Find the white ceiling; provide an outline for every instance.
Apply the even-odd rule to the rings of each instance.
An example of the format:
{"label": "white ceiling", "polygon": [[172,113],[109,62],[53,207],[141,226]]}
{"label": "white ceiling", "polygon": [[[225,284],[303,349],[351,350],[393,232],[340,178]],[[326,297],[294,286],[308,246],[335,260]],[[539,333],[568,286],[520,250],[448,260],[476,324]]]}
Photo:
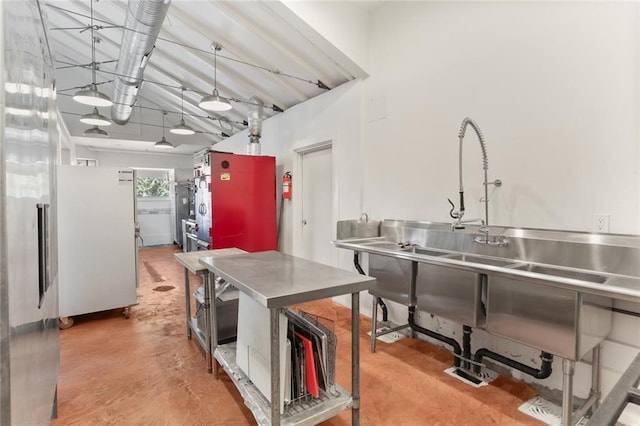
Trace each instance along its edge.
{"label": "white ceiling", "polygon": [[[152,145],[162,137],[162,111],[167,111],[165,136],[178,147],[171,152],[194,153],[221,140],[223,132],[229,135],[245,129],[250,98],[255,95],[265,103],[265,118],[275,115],[274,105],[284,110],[327,91],[316,84],[319,80],[331,89],[355,77],[337,59],[330,57],[323,48],[309,41],[316,38],[300,31],[301,25],[285,21],[270,2],[257,1],[173,0],[144,74],[145,81],[138,94],[137,102],[129,122],[123,126],[115,124],[103,128],[109,133],[109,139],[77,138],[75,143],[106,149],[142,151],[159,151]],[[48,0],[46,10],[50,25],[57,70],[58,105],[71,136],[80,136],[89,126],[79,121],[80,116],[91,112],[91,107],[74,102],[71,97],[78,89],[91,83],[91,68],[72,65],[91,64],[91,31],[79,29],[89,26],[91,6],[90,0]],[[105,26],[94,33],[101,40],[96,45],[96,62],[110,61],[100,65],[96,80],[101,91],[113,98],[111,81],[116,68],[127,8],[126,0],[93,0],[94,25]],[[237,99],[232,110],[218,115],[204,111],[197,106],[200,99],[213,90],[214,73],[212,41],[222,45],[217,62],[217,86],[221,96]],[[184,110],[186,123],[201,133],[191,136],[180,136],[169,133],[169,129],[180,122],[181,100],[181,87],[185,87]],[[363,2],[359,5],[366,11],[373,10],[379,2]],[[103,115],[110,116],[110,108],[99,108]]]}

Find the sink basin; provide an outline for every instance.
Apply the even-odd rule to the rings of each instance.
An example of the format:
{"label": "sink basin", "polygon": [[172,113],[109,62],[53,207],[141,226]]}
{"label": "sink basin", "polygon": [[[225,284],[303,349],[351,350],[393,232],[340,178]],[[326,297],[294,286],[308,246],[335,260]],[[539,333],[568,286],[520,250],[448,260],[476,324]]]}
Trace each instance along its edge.
{"label": "sink basin", "polygon": [[479,256],[464,254],[455,254],[451,255],[447,255],[446,258],[468,262],[476,263],[481,264],[492,266],[505,267],[513,264],[515,262],[508,260],[496,259],[492,258],[488,258]]}
{"label": "sink basin", "polygon": [[392,242],[384,241],[374,241],[376,242],[365,243],[363,244],[369,247],[376,248],[391,250],[399,250],[397,251],[403,250],[403,248],[401,244]]}
{"label": "sink basin", "polygon": [[601,275],[585,273],[577,271],[571,271],[530,264],[523,264],[525,265],[514,266],[513,269],[524,270],[535,273],[579,280],[602,284],[606,282],[607,278]]}
{"label": "sink basin", "polygon": [[442,256],[447,254],[447,252],[440,251],[431,249],[418,247],[414,246],[409,246],[411,247],[406,247],[402,249],[403,252],[407,252],[421,255],[436,256]]}
{"label": "sink basin", "polygon": [[[488,279],[487,316],[486,328],[489,333],[510,339],[574,361],[578,361],[609,334],[612,320],[612,299],[549,286],[534,282],[525,277],[490,275]],[[513,270],[521,270],[553,276],[582,280],[602,284],[607,278],[599,275],[529,264],[513,266]]]}
{"label": "sink basin", "polygon": [[[477,328],[483,328],[486,320],[486,313],[483,301],[487,286],[487,277],[483,274],[451,267],[419,263],[417,267],[416,282],[416,304],[419,309],[439,316],[455,322]],[[464,255],[446,255],[441,257],[464,261],[502,266],[494,260],[481,257]]]}

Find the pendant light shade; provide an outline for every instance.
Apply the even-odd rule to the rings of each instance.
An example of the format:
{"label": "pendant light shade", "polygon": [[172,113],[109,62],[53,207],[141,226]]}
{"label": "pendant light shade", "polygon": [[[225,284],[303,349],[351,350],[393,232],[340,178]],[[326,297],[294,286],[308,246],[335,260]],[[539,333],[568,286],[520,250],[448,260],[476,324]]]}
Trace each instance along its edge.
{"label": "pendant light shade", "polygon": [[112,124],[110,120],[105,116],[100,114],[96,106],[94,108],[92,113],[83,115],[80,119],[80,121],[86,124],[98,126],[108,126]]}
{"label": "pendant light shade", "polygon": [[105,130],[101,129],[96,125],[93,126],[93,127],[86,130],[83,133],[84,136],[93,137],[108,137],[108,134]]}
{"label": "pendant light shade", "polygon": [[75,93],[72,99],[82,104],[93,106],[108,107],[113,105],[113,103],[107,95],[97,90],[97,86],[92,83],[89,89],[83,89]]}
{"label": "pendant light shade", "polygon": [[170,133],[181,135],[192,135],[196,132],[189,126],[185,124],[184,117],[184,88],[182,88],[181,97],[181,113],[182,115],[180,123],[170,129]]}
{"label": "pendant light shade", "polygon": [[167,149],[171,149],[175,147],[172,143],[166,140],[165,136],[163,136],[161,140],[155,143],[154,146],[156,148]]}
{"label": "pendant light shade", "polygon": [[93,0],[91,0],[91,23],[90,27],[91,31],[91,48],[92,60],[91,64],[92,76],[92,82],[88,89],[81,89],[80,91],[76,92],[73,98],[76,102],[87,105],[98,107],[109,107],[114,104],[108,96],[97,89],[96,78],[96,74],[97,64],[95,58],[95,47],[96,39],[94,35],[93,12]]}
{"label": "pendant light shade", "polygon": [[217,89],[214,89],[213,94],[205,97],[201,100],[199,104],[200,108],[210,111],[217,112],[227,111],[233,108],[231,105],[226,99],[219,96]]}
{"label": "pendant light shade", "polygon": [[163,135],[161,140],[155,143],[153,147],[163,149],[168,149],[175,148],[175,147],[171,142],[167,141],[165,137],[165,133],[164,118],[167,113],[166,112],[162,112],[162,118],[163,116],[162,125]]}
{"label": "pendant light shade", "polygon": [[232,107],[228,100],[222,97],[220,97],[217,88],[217,51],[220,51],[222,47],[218,43],[212,43],[212,47],[214,51],[214,89],[212,95],[205,96],[200,102],[199,105],[200,108],[210,111],[216,112],[229,111]]}
{"label": "pendant light shade", "polygon": [[183,135],[191,135],[195,134],[195,131],[189,126],[185,124],[184,119],[182,119],[180,123],[181,124],[176,125],[170,129],[170,132],[174,134]]}

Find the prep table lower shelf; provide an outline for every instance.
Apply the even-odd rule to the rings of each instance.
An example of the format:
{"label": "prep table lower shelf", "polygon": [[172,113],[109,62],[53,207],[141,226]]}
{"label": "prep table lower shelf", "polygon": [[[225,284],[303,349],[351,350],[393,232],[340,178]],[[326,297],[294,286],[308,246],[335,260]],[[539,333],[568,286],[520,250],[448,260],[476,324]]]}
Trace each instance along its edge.
{"label": "prep table lower shelf", "polygon": [[[334,392],[322,392],[320,398],[316,399],[311,398],[307,401],[297,402],[286,406],[281,418],[281,425],[315,425],[351,408],[353,403],[351,395],[341,387],[336,384]],[[215,358],[227,373],[241,393],[246,405],[252,412],[259,425],[270,425],[271,405],[247,376],[236,364],[236,343],[231,343],[223,345],[218,345],[214,353]]]}

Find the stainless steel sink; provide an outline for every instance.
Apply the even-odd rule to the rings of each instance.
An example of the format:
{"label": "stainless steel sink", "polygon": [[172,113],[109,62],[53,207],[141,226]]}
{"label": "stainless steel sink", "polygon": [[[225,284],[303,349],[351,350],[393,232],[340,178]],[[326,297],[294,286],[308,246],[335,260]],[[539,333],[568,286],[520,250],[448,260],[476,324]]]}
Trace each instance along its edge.
{"label": "stainless steel sink", "polygon": [[499,259],[478,256],[474,255],[462,254],[450,254],[445,256],[447,259],[457,260],[465,262],[475,263],[492,266],[505,267],[515,264],[513,260]]}
{"label": "stainless steel sink", "polygon": [[[418,262],[394,257],[387,255],[380,255],[369,253],[369,275],[377,278],[376,287],[369,292],[375,296],[401,303],[407,306],[415,306],[416,302],[415,293],[415,285],[416,275],[418,268]],[[366,246],[396,251],[399,253],[405,253],[418,255],[439,256],[450,254],[449,252],[434,250],[417,246],[407,246],[396,243],[384,242],[372,242]]]}
{"label": "stainless steel sink", "polygon": [[[486,320],[486,311],[484,305],[486,299],[487,275],[481,273],[460,269],[454,267],[426,264],[420,263],[418,267],[416,283],[416,304],[419,309],[453,321],[474,327],[483,327]],[[449,254],[441,257],[449,259],[484,265],[504,267],[514,263],[510,261],[465,254]]]}
{"label": "stainless steel sink", "polygon": [[370,292],[372,295],[386,299],[409,306],[415,305],[415,297],[414,284],[417,267],[417,263],[412,261],[391,256],[369,253],[369,275],[376,278],[376,286]]}
{"label": "stainless steel sink", "polygon": [[[448,223],[384,220],[377,237],[335,241],[337,247],[370,253],[369,274],[379,279],[375,295],[407,305],[416,305],[421,310],[473,327],[487,328],[491,332],[572,360],[577,360],[607,335],[610,329],[612,298],[640,304],[640,237],[630,235],[609,235],[551,230],[539,230],[520,228],[492,227],[492,232],[511,241],[508,246],[477,244],[474,239],[479,230],[472,226],[453,232]],[[412,246],[401,246],[398,242],[410,242]]]}
{"label": "stainless steel sink", "polygon": [[575,271],[567,270],[532,264],[521,264],[513,267],[513,269],[522,270],[535,273],[573,279],[595,283],[602,284],[606,283],[607,277],[601,275],[590,273],[586,273],[579,271]]}
{"label": "stainless steel sink", "polygon": [[401,249],[404,253],[405,252],[421,255],[436,256],[450,255],[448,254],[450,253],[446,252],[432,249],[419,247],[417,246],[408,246],[410,247],[405,247]]}
{"label": "stainless steel sink", "polygon": [[[577,361],[607,336],[611,328],[612,314],[612,299],[537,283],[526,277],[512,276],[490,275],[488,279],[487,310],[487,318],[486,327],[488,332],[516,341],[571,360]],[[599,275],[553,268],[537,265],[525,264],[512,268],[535,273],[602,284],[606,282],[607,277]]]}
{"label": "stainless steel sink", "polygon": [[374,242],[364,243],[365,245],[369,247],[381,249],[398,251],[403,250],[403,246],[401,244],[392,242],[382,241],[376,241]]}

